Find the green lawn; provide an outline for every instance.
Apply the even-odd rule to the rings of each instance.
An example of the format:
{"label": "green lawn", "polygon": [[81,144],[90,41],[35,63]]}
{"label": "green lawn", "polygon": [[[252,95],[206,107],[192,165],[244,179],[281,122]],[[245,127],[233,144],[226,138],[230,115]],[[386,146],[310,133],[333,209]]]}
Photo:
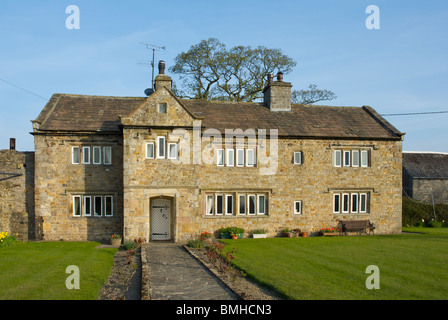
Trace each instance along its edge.
{"label": "green lawn", "polygon": [[[238,249],[233,262],[251,278],[274,289],[289,299],[340,299],[344,300],[359,299],[388,299],[392,300],[409,299],[448,299],[448,228],[407,228],[403,231],[424,232],[417,234],[329,237],[252,239],[224,240],[229,246]],[[365,271],[369,265],[378,266],[380,274],[380,289],[366,289],[366,280],[371,274]]]}
{"label": "green lawn", "polygon": [[[0,247],[0,300],[87,300],[96,299],[110,272],[117,249],[96,249],[99,243],[93,242],[30,242],[8,247]],[[79,269],[80,289],[67,290],[66,279],[73,274],[66,272],[66,268],[71,265],[76,265]]]}

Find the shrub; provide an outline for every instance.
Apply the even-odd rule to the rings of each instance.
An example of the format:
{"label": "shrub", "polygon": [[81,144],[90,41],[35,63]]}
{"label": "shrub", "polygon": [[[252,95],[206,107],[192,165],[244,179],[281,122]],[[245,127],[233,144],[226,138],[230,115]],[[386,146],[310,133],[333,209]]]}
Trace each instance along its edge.
{"label": "shrub", "polygon": [[135,241],[129,240],[124,243],[124,246],[127,251],[128,250],[137,248],[137,243]]}
{"label": "shrub", "polygon": [[402,222],[403,226],[418,226],[422,227],[426,226],[433,227],[432,225],[429,225],[434,218],[434,210],[437,222],[442,221],[442,226],[447,226],[445,222],[448,222],[448,205],[444,204],[438,204],[434,206],[434,208],[432,204],[426,204],[417,202],[407,197],[403,197],[402,206]]}

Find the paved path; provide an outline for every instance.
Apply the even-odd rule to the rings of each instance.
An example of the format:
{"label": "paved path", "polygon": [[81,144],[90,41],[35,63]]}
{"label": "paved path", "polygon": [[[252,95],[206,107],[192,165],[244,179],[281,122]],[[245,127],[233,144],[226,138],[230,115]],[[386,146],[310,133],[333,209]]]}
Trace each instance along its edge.
{"label": "paved path", "polygon": [[149,274],[150,296],[151,300],[237,300],[236,295],[231,291],[205,267],[193,257],[179,244],[152,242],[142,247],[145,252]]}

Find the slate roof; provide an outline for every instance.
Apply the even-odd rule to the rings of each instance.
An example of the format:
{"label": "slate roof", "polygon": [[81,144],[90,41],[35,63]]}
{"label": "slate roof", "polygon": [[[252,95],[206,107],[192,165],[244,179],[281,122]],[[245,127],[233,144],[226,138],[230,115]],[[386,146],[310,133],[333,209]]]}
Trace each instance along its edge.
{"label": "slate roof", "polygon": [[[394,127],[370,107],[337,107],[306,105],[292,105],[292,112],[272,112],[267,107],[260,103],[215,102],[198,100],[177,100],[192,114],[202,119],[203,129],[214,128],[224,132],[225,129],[278,129],[278,136],[299,137],[373,139],[401,139],[403,134]],[[65,131],[88,132],[96,131],[109,132],[120,132],[119,116],[126,116],[141,105],[147,97],[116,97],[61,94],[54,94],[36,120],[40,123],[38,131]]]}
{"label": "slate roof", "polygon": [[436,153],[414,152],[403,152],[403,167],[411,177],[415,178],[426,179],[448,179],[448,153]]}

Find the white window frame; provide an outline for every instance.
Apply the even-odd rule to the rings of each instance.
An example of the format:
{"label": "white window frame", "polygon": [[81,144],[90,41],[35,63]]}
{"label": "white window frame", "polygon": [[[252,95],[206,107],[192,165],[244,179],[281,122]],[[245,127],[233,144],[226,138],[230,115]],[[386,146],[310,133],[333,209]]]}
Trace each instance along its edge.
{"label": "white window frame", "polygon": [[[216,194],[215,205],[215,214],[218,215],[223,215],[225,210],[225,199],[224,194]],[[220,209],[218,206],[218,198],[221,198],[222,207]],[[220,213],[219,211],[218,213],[219,209],[223,210]]]}
{"label": "white window frame", "polygon": [[226,157],[225,162],[226,160],[226,166],[230,167],[234,167],[235,163],[235,153],[234,149],[226,149]]}
{"label": "white window frame", "polygon": [[236,161],[237,159],[236,166],[239,167],[244,167],[245,163],[245,153],[244,149],[236,149]]}
{"label": "white window frame", "polygon": [[[157,159],[165,159],[166,157],[166,137],[164,136],[158,136],[157,139],[157,156],[156,154]],[[161,154],[161,150],[163,150],[163,154]],[[163,149],[160,147],[163,146]]]}
{"label": "white window frame", "polygon": [[[265,215],[266,213],[266,195],[262,194],[258,194],[260,195],[257,195],[257,214],[261,215]],[[263,206],[264,212],[260,211],[260,201],[262,199]]]}
{"label": "white window frame", "polygon": [[[225,214],[228,215],[233,215],[234,207],[234,205],[233,194],[226,194],[225,197]],[[229,201],[228,203],[229,199],[231,199],[232,208],[229,212],[229,205],[228,207]]]}
{"label": "white window frame", "polygon": [[[92,197],[90,196],[84,196],[84,199],[83,204],[84,202],[83,212],[84,216],[89,217],[92,215]],[[89,204],[87,204],[87,200],[89,200]],[[87,214],[87,208],[89,212]]]}
{"label": "white window frame", "polygon": [[[358,213],[359,199],[359,197],[357,193],[351,193],[350,198],[350,212],[353,213]],[[355,202],[356,200],[356,204]],[[355,204],[355,208],[354,206]]]}
{"label": "white window frame", "polygon": [[[334,153],[334,166],[337,167],[342,167],[342,150],[335,150]],[[338,163],[339,161],[339,165]]]}
{"label": "white window frame", "polygon": [[[104,147],[103,148],[103,164],[106,165],[112,165],[112,147],[110,146],[106,146]],[[109,158],[109,161],[106,162],[107,158]]]}
{"label": "white window frame", "polygon": [[351,165],[351,152],[347,150],[344,150],[343,153],[343,167],[350,167]]}
{"label": "white window frame", "polygon": [[[82,163],[85,164],[90,164],[91,162],[91,147],[89,146],[86,146],[82,147]],[[87,155],[87,160],[86,158]]]}
{"label": "white window frame", "polygon": [[[246,167],[254,167],[256,163],[256,160],[255,149],[246,149]],[[252,157],[249,155],[252,154]]]}
{"label": "white window frame", "polygon": [[[93,196],[94,201],[93,202],[93,213],[95,217],[101,217],[103,212],[103,197],[101,196]],[[98,198],[101,199],[101,206],[99,214],[97,212],[97,203],[96,199]]]}
{"label": "white window frame", "polygon": [[[100,165],[101,163],[101,155],[102,157],[101,147],[99,146],[94,146],[93,149],[92,156],[92,160],[94,165]],[[98,152],[97,154],[99,159],[96,159],[96,152]],[[96,161],[97,160],[99,161]]]}
{"label": "white window frame", "polygon": [[[343,193],[341,197],[341,212],[344,213],[349,213],[350,211],[350,194],[348,193]],[[346,197],[347,199],[347,208],[345,211],[345,202],[344,198]]]}
{"label": "white window frame", "polygon": [[224,149],[216,149],[216,165],[220,167],[223,167],[225,163],[225,154]]}
{"label": "white window frame", "polygon": [[[104,197],[104,216],[107,217],[112,217],[113,215],[113,207],[114,209],[113,200],[113,196],[112,196],[109,195]],[[108,208],[107,203],[107,199],[110,199],[110,214],[107,214]]]}
{"label": "white window frame", "polygon": [[[247,211],[248,215],[256,215],[257,213],[257,198],[255,194],[248,194],[247,197]],[[252,213],[250,209],[251,200],[249,199],[253,199],[254,208]]]}
{"label": "white window frame", "polygon": [[[300,200],[296,200],[298,201],[294,201],[294,206],[293,210],[294,214],[301,215],[302,213],[302,201]],[[297,211],[297,204],[299,204],[299,211]]]}
{"label": "white window frame", "polygon": [[[80,164],[81,162],[81,149],[78,145],[78,147],[72,147],[72,164]],[[76,161],[75,159],[75,155],[77,155],[78,159]]]}
{"label": "white window frame", "polygon": [[[340,212],[341,214],[341,194],[339,193],[335,193],[333,196],[333,213],[339,214]],[[339,210],[336,210],[336,204],[336,202],[338,207],[337,208]],[[337,202],[336,200],[337,197]]]}
{"label": "white window frame", "polygon": [[[293,159],[293,164],[300,165],[302,164],[302,152],[294,152]],[[298,159],[295,157],[298,156]]]}
{"label": "white window frame", "polygon": [[[367,213],[368,211],[368,194],[366,193],[360,193],[359,196],[359,212],[362,213]],[[363,204],[364,203],[365,210],[362,210]],[[362,200],[364,197],[364,201]]]}
{"label": "white window frame", "polygon": [[[363,167],[368,167],[369,165],[369,151],[367,150],[361,150],[360,155],[360,166]],[[365,159],[365,160],[365,164],[363,160]],[[365,158],[364,157],[363,155],[365,155]]]}
{"label": "white window frame", "polygon": [[[168,143],[168,159],[174,159],[174,160],[178,159],[178,144],[176,143]],[[174,146],[174,158],[171,154],[171,147]]]}
{"label": "white window frame", "polygon": [[[215,210],[214,209],[215,198],[213,194],[207,194],[206,197],[206,215],[214,215]],[[209,203],[208,199],[211,199],[211,206]],[[211,208],[211,213],[210,211]]]}
{"label": "white window frame", "polygon": [[358,150],[352,150],[352,156],[351,163],[352,167],[359,167],[360,165],[360,151]]}
{"label": "white window frame", "polygon": [[[81,217],[82,213],[81,196],[77,195],[76,195],[72,197],[73,209],[73,217]],[[76,202],[76,198],[77,200],[77,205]],[[78,214],[75,213],[78,211]]]}
{"label": "white window frame", "polygon": [[[146,144],[146,159],[154,159],[155,157],[155,143],[153,142],[149,142],[147,143]],[[148,146],[151,145],[152,147],[152,156],[148,156]]]}
{"label": "white window frame", "polygon": [[[242,215],[246,215],[247,211],[247,205],[246,200],[247,202],[247,196],[244,194],[239,194],[238,197],[238,214]],[[244,207],[244,212],[241,212],[241,203]],[[242,198],[244,199],[242,202]]]}

